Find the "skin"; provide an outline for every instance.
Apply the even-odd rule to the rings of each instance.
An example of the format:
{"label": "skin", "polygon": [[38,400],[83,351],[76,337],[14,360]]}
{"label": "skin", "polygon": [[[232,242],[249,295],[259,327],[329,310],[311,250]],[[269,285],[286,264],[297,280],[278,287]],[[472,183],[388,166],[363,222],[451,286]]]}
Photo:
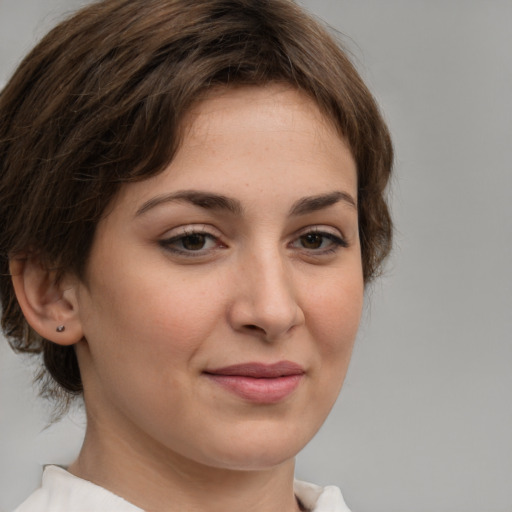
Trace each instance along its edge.
{"label": "skin", "polygon": [[[68,329],[62,336],[80,335],[76,347],[84,384],[88,426],[83,450],[69,471],[103,486],[148,511],[200,510],[297,511],[293,490],[294,458],[324,422],[338,394],[347,369],[362,310],[363,284],[358,227],[356,166],[348,146],[309,98],[289,87],[274,85],[219,91],[196,106],[185,119],[185,138],[174,160],[164,172],[146,181],[125,185],[98,227],[84,279],[66,281],[65,297],[79,330]],[[276,403],[254,403],[219,385],[204,373],[210,369],[248,362],[272,363],[289,360],[304,369],[297,388]],[[228,197],[228,207],[219,200],[199,200],[188,192]]]}

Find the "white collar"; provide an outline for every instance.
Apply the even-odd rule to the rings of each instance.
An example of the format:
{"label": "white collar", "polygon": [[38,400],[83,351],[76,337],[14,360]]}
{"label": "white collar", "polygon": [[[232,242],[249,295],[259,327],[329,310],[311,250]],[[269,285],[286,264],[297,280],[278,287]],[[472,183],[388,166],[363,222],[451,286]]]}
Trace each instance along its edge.
{"label": "white collar", "polygon": [[51,465],[44,468],[41,487],[34,492],[28,499],[13,512],[142,512],[144,511],[118,496],[95,484],[77,477],[60,467]]}
{"label": "white collar", "polygon": [[[143,510],[105,489],[90,482],[77,477],[57,466],[46,466],[44,470],[41,487],[37,490],[21,505],[13,512],[143,512]],[[294,484],[295,493],[303,505],[312,512],[350,512],[344,501],[339,489],[334,486],[321,487],[316,485],[296,480]]]}
{"label": "white collar", "polygon": [[339,488],[331,485],[323,487],[313,484],[297,480],[294,481],[294,490],[295,494],[303,505],[312,512],[351,512],[345,503]]}

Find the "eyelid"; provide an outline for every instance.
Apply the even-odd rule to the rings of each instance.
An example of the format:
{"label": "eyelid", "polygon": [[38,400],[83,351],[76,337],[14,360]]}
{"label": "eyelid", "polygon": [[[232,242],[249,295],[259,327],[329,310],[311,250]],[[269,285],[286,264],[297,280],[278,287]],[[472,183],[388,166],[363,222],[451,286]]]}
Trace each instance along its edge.
{"label": "eyelid", "polygon": [[308,226],[297,231],[288,245],[295,249],[294,244],[299,243],[301,238],[309,234],[314,234],[319,235],[327,239],[331,242],[328,247],[315,248],[297,247],[298,250],[311,255],[317,256],[321,256],[337,252],[341,248],[347,248],[349,244],[346,238],[340,229],[325,225],[316,225],[312,226]]}
{"label": "eyelid", "polygon": [[312,233],[328,235],[336,237],[342,240],[346,243],[348,243],[346,238],[343,232],[338,228],[331,226],[318,224],[320,225],[313,225],[302,228],[295,233],[293,238],[295,239],[306,234]]}
{"label": "eyelid", "polygon": [[192,223],[181,225],[167,230],[158,238],[167,240],[172,238],[196,234],[206,234],[218,238],[222,236],[218,229],[217,229],[211,225],[204,223]]}
{"label": "eyelid", "polygon": [[[158,244],[169,253],[179,256],[194,258],[207,256],[213,252],[221,248],[226,247],[221,239],[221,235],[218,230],[206,224],[192,224],[177,227],[167,231],[164,235],[159,238]],[[202,235],[216,242],[215,247],[193,250],[181,249],[177,247],[172,247],[172,243],[177,243],[181,240],[194,235]]]}

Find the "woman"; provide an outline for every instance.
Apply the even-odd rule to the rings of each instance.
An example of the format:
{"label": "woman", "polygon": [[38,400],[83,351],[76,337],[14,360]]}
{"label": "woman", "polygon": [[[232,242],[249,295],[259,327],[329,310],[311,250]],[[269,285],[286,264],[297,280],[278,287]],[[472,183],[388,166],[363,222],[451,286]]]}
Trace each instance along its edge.
{"label": "woman", "polygon": [[61,406],[83,393],[88,427],[80,455],[69,468],[46,467],[41,487],[17,511],[138,511],[211,510],[318,511],[348,510],[338,490],[293,481],[294,457],[320,428],[336,398],[346,372],[361,313],[364,287],[377,273],[390,248],[391,224],[384,196],[393,158],[389,135],[373,99],[349,61],[325,30],[288,0],[198,0],[109,0],[92,4],[49,33],[20,66],[0,96],[0,217],[2,326],[15,350],[42,353],[45,367],[43,392],[59,398]]}

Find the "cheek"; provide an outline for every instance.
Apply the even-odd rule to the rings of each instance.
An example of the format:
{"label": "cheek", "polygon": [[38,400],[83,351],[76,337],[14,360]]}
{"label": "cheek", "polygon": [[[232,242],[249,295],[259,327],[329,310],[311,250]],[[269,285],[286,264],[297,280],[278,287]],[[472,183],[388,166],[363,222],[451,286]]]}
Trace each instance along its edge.
{"label": "cheek", "polygon": [[[117,366],[130,365],[140,369],[144,361],[157,366],[168,366],[191,357],[211,331],[219,317],[219,304],[211,300],[212,294],[210,288],[216,285],[202,278],[200,289],[193,280],[184,280],[182,276],[172,275],[155,266],[145,271],[139,270],[123,275],[115,270],[116,266],[110,264],[111,273],[99,275],[90,288],[96,291],[88,300],[89,311],[85,332],[93,355],[97,352],[98,360],[115,362]],[[125,269],[130,265],[121,265]]]}
{"label": "cheek", "polygon": [[309,300],[312,305],[311,326],[314,338],[317,342],[323,358],[328,362],[334,363],[338,361],[344,364],[344,359],[350,355],[360,322],[363,304],[363,293],[364,289],[362,280],[357,272],[351,275],[341,276],[337,279],[331,280],[328,287],[320,287],[316,292],[312,292],[309,296]]}
{"label": "cheek", "polygon": [[186,402],[193,400],[194,387],[186,385],[194,372],[195,356],[215,326],[215,304],[207,300],[208,293],[197,293],[194,286],[179,279],[162,279],[163,273],[159,272],[159,279],[155,279],[152,271],[123,276],[111,267],[112,271],[108,275],[102,274],[94,283],[94,294],[87,297],[83,304],[87,311],[84,330],[87,341],[87,354],[81,359],[90,397],[94,400],[114,403],[129,416],[141,420],[141,416],[147,415],[148,421],[156,416],[165,425],[173,409],[185,406]]}
{"label": "cheek", "polygon": [[347,372],[361,316],[363,301],[363,284],[356,267],[354,274],[336,276],[329,282],[329,286],[318,287],[315,291],[308,295],[311,306],[309,327],[314,347],[316,363],[311,374],[311,382],[316,383],[311,388],[311,393],[308,397],[306,409],[303,414],[303,419],[308,421],[314,431],[318,430],[333,406],[338,396]]}
{"label": "cheek", "polygon": [[151,335],[149,342],[156,348],[172,352],[177,356],[191,357],[196,349],[207,339],[217,323],[223,319],[223,300],[219,293],[216,279],[208,275],[195,277],[189,276],[185,279],[177,273],[173,274],[162,272],[156,271],[157,277],[152,284],[143,278],[140,286],[144,293],[135,303],[143,302],[143,309],[137,315],[138,321],[150,331]]}

